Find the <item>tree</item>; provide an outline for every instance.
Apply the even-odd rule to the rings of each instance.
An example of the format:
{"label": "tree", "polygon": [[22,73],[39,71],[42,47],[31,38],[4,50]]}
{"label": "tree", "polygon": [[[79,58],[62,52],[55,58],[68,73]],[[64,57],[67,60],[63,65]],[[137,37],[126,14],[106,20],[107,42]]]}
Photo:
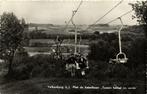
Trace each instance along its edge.
{"label": "tree", "polygon": [[18,20],[18,18],[12,13],[4,13],[1,15],[0,24],[0,44],[1,42],[0,49],[0,58],[2,58],[9,63],[8,68],[8,75],[12,74],[13,68],[12,70],[12,66],[13,58],[18,47],[20,47],[22,39],[23,39],[22,34],[24,30],[24,25],[22,21]]}
{"label": "tree", "polygon": [[147,36],[147,1],[137,1],[136,3],[132,4],[130,4],[135,12],[135,15],[133,15],[133,18],[137,18],[139,20],[137,20],[139,23],[140,24],[143,26],[146,36]]}
{"label": "tree", "polygon": [[137,21],[141,24],[147,24],[147,1],[137,1],[136,3],[132,4],[131,5],[134,11],[135,11],[135,15],[132,17],[137,18],[139,19]]}

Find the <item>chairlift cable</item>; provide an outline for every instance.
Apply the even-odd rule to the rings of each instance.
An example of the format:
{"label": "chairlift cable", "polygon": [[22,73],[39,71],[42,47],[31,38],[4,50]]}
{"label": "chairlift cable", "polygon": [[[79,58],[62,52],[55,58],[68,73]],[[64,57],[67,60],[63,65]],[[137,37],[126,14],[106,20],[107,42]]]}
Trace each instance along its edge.
{"label": "chairlift cable", "polygon": [[132,12],[134,10],[131,10],[127,12],[116,18],[106,23],[107,24],[111,23],[119,19],[120,18],[121,18],[126,15]]}
{"label": "chairlift cable", "polygon": [[97,23],[107,15],[118,6],[124,1],[122,0],[118,3],[105,14],[93,23],[92,25],[88,26],[88,28],[86,30],[90,28],[91,26],[96,24]]}
{"label": "chairlift cable", "polygon": [[81,0],[81,1],[77,8],[76,9],[75,11],[74,9],[72,16],[68,22],[67,22],[64,30],[66,30],[66,29],[71,21],[73,20],[73,18],[76,14],[83,2],[83,0]]}

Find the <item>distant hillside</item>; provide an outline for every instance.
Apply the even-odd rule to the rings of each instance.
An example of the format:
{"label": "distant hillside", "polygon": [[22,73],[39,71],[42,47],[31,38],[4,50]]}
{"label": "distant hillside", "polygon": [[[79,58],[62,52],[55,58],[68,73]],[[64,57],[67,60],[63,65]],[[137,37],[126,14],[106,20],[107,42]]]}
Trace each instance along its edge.
{"label": "distant hillside", "polygon": [[[44,24],[30,23],[28,29],[28,31],[32,31],[36,30],[40,31],[44,33],[51,34],[74,34],[74,29],[76,29],[72,26],[74,25],[70,25],[66,28],[65,29],[65,25],[60,25],[48,24]],[[94,25],[89,25],[92,27],[88,29],[85,29],[89,26],[87,25],[77,25],[77,26],[76,30],[80,33],[86,33],[84,34],[88,33],[86,34],[95,33],[93,32],[97,31],[101,33],[110,33],[117,32],[120,27],[120,25],[115,25],[111,26],[113,25],[103,24],[98,24]],[[124,28],[126,28],[129,26],[125,25]]]}
{"label": "distant hillside", "polygon": [[97,24],[93,25],[94,24],[88,26],[94,27],[96,26],[105,27],[109,27],[109,24]]}
{"label": "distant hillside", "polygon": [[39,27],[37,26],[42,27],[55,26],[52,24],[40,24],[34,23],[30,23],[29,26],[32,27]]}

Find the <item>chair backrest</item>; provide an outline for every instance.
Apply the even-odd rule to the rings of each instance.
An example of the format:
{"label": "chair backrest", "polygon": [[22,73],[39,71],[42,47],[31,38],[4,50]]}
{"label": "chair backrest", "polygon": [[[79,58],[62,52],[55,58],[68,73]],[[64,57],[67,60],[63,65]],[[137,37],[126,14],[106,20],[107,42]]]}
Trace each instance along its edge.
{"label": "chair backrest", "polygon": [[116,59],[121,59],[126,58],[126,54],[122,52],[120,53],[119,53],[116,55]]}
{"label": "chair backrest", "polygon": [[118,62],[119,63],[127,63],[128,58],[127,58],[125,53],[121,52],[122,53],[118,53],[116,57],[116,59]]}

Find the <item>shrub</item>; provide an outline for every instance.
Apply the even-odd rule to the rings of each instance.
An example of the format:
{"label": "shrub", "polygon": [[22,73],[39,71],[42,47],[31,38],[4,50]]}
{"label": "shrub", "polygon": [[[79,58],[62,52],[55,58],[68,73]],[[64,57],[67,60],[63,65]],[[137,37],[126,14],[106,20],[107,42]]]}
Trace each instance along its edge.
{"label": "shrub", "polygon": [[39,54],[41,55],[37,55],[30,57],[28,57],[24,59],[19,61],[19,64],[14,65],[14,74],[12,78],[19,79],[27,79],[33,77],[64,77],[64,60],[58,60],[53,58],[53,57],[49,55],[45,55]]}

